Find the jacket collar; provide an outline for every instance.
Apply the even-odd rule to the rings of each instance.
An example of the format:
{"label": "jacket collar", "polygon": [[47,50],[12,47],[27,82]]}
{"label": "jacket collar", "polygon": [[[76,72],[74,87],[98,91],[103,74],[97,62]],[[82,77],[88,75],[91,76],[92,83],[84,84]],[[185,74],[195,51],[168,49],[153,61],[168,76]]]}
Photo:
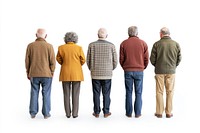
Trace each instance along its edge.
{"label": "jacket collar", "polygon": [[68,42],[65,44],[76,44],[73,42]]}
{"label": "jacket collar", "polygon": [[171,37],[169,36],[164,36],[160,39],[171,39]]}
{"label": "jacket collar", "polygon": [[47,41],[43,38],[38,38],[34,41]]}

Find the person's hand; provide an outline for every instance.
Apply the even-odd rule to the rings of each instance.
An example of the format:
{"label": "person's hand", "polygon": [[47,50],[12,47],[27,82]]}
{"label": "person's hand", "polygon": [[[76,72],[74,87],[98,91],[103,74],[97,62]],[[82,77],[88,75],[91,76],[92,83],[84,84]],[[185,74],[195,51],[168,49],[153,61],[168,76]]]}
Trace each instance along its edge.
{"label": "person's hand", "polygon": [[27,75],[28,80],[30,80],[30,77]]}

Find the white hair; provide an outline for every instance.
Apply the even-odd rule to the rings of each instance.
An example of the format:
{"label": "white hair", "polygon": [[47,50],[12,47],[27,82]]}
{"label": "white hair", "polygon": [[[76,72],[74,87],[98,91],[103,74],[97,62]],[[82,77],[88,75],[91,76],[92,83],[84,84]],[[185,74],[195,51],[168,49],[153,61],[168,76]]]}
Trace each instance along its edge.
{"label": "white hair", "polygon": [[36,35],[38,36],[36,37],[45,38],[46,36],[46,30],[41,28],[40,27],[37,31]]}
{"label": "white hair", "polygon": [[107,30],[104,28],[100,28],[98,31],[98,37],[101,38],[106,38],[107,36]]}

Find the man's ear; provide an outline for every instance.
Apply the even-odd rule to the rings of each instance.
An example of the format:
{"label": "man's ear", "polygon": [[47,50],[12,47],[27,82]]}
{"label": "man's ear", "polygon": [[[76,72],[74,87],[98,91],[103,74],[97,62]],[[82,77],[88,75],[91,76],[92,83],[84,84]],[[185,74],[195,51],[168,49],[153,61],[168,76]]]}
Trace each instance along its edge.
{"label": "man's ear", "polygon": [[45,36],[45,40],[47,37],[47,33]]}

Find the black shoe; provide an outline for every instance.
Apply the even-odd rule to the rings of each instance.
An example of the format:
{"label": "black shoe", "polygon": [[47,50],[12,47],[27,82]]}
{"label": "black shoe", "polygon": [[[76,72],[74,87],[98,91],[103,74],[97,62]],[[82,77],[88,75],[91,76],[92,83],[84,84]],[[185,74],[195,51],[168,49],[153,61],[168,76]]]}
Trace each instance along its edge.
{"label": "black shoe", "polygon": [[65,117],[70,118],[72,116],[67,116]]}
{"label": "black shoe", "polygon": [[73,118],[77,118],[79,116],[73,116]]}

